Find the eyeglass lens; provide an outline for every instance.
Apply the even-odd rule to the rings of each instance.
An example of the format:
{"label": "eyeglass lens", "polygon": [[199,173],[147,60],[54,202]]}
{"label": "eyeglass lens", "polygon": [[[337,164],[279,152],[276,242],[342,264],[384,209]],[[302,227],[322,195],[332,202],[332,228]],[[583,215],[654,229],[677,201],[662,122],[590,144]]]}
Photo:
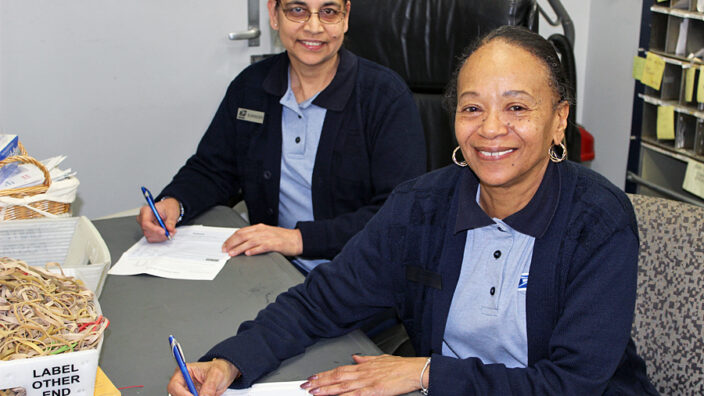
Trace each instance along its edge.
{"label": "eyeglass lens", "polygon": [[297,22],[305,22],[309,20],[312,14],[317,14],[319,19],[323,23],[331,24],[340,22],[344,14],[343,12],[333,8],[327,7],[319,9],[317,12],[312,12],[307,8],[299,6],[293,6],[288,8],[283,9],[284,14],[289,20]]}

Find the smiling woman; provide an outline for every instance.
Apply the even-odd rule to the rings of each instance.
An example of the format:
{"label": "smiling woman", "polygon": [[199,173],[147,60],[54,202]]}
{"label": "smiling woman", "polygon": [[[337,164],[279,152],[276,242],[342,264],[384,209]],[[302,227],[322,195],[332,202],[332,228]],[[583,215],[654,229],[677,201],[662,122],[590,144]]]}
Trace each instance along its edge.
{"label": "smiling woman", "polygon": [[[242,228],[225,241],[221,249],[232,256],[278,252],[288,257],[304,273],[335,256],[343,246],[376,212],[395,186],[425,171],[425,146],[420,117],[410,91],[400,77],[390,70],[361,58],[342,48],[350,13],[350,2],[341,0],[267,0],[271,29],[276,30],[286,51],[250,66],[233,81],[196,151],[157,198],[156,207],[170,235],[177,232],[176,225],[187,222],[214,205],[230,205],[244,198],[252,226]],[[149,242],[163,242],[167,237],[148,206],[141,208],[138,220]]]}
{"label": "smiling woman", "polygon": [[335,74],[339,60],[339,52],[348,28],[350,5],[350,1],[334,0],[268,0],[271,27],[279,32],[280,41],[286,50],[291,63],[291,82],[294,93],[299,102],[306,100],[329,84]]}
{"label": "smiling woman", "polygon": [[[522,32],[504,32],[505,37],[498,39],[500,33],[487,37],[480,48],[470,51],[456,78],[457,91],[455,125],[456,135],[466,162],[477,176],[482,186],[480,202],[485,211],[492,217],[504,218],[523,208],[530,200],[538,189],[549,162],[549,152],[553,146],[559,146],[563,140],[569,112],[569,103],[566,89],[559,88],[567,86],[562,73],[554,73],[547,65],[556,64],[559,68],[559,59],[540,58],[525,47],[534,44],[527,40],[522,46],[510,41],[511,35],[520,37]],[[535,53],[543,47],[533,46]],[[542,40],[532,39],[540,44]],[[508,197],[512,202],[504,202]]]}

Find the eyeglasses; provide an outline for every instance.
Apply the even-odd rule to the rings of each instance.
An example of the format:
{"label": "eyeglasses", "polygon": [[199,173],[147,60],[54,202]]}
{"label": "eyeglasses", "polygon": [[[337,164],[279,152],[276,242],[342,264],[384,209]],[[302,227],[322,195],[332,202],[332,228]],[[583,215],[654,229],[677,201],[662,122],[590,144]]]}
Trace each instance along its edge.
{"label": "eyeglasses", "polygon": [[335,24],[341,22],[347,12],[338,10],[334,8],[326,7],[320,9],[316,12],[312,12],[307,8],[299,6],[293,6],[286,8],[282,8],[283,13],[288,20],[299,23],[304,23],[308,21],[313,14],[317,14],[320,22],[324,24]]}

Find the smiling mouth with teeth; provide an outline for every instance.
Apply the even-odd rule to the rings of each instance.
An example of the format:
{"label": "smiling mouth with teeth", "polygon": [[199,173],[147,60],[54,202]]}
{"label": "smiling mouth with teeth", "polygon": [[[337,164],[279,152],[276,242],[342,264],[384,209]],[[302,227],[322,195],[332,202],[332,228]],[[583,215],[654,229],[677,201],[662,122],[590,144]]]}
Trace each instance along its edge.
{"label": "smiling mouth with teeth", "polygon": [[301,41],[304,45],[314,47],[318,47],[322,45],[322,42],[318,42],[304,41],[303,40]]}
{"label": "smiling mouth with teeth", "polygon": [[508,150],[493,152],[478,150],[482,155],[489,157],[499,157],[501,156],[509,153],[515,151],[515,149],[508,149]]}

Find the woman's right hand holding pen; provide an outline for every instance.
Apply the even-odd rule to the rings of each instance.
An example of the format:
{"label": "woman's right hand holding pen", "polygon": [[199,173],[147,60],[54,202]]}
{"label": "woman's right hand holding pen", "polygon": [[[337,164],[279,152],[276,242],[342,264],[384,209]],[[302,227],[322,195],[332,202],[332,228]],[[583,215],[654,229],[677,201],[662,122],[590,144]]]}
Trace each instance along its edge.
{"label": "woman's right hand holding pen", "polygon": [[[188,363],[187,367],[193,381],[200,396],[218,396],[223,394],[229,386],[240,374],[239,370],[229,361],[221,359],[215,359],[209,362]],[[186,383],[180,370],[177,367],[167,386],[167,391],[173,396],[191,396]]]}
{"label": "woman's right hand holding pen", "polygon": [[[137,221],[142,229],[144,235],[148,242],[162,242],[167,239],[166,235],[149,206],[145,204],[140,210]],[[174,198],[169,197],[154,204],[162,219],[168,231],[173,236],[176,232],[176,224],[180,215],[180,203]]]}

